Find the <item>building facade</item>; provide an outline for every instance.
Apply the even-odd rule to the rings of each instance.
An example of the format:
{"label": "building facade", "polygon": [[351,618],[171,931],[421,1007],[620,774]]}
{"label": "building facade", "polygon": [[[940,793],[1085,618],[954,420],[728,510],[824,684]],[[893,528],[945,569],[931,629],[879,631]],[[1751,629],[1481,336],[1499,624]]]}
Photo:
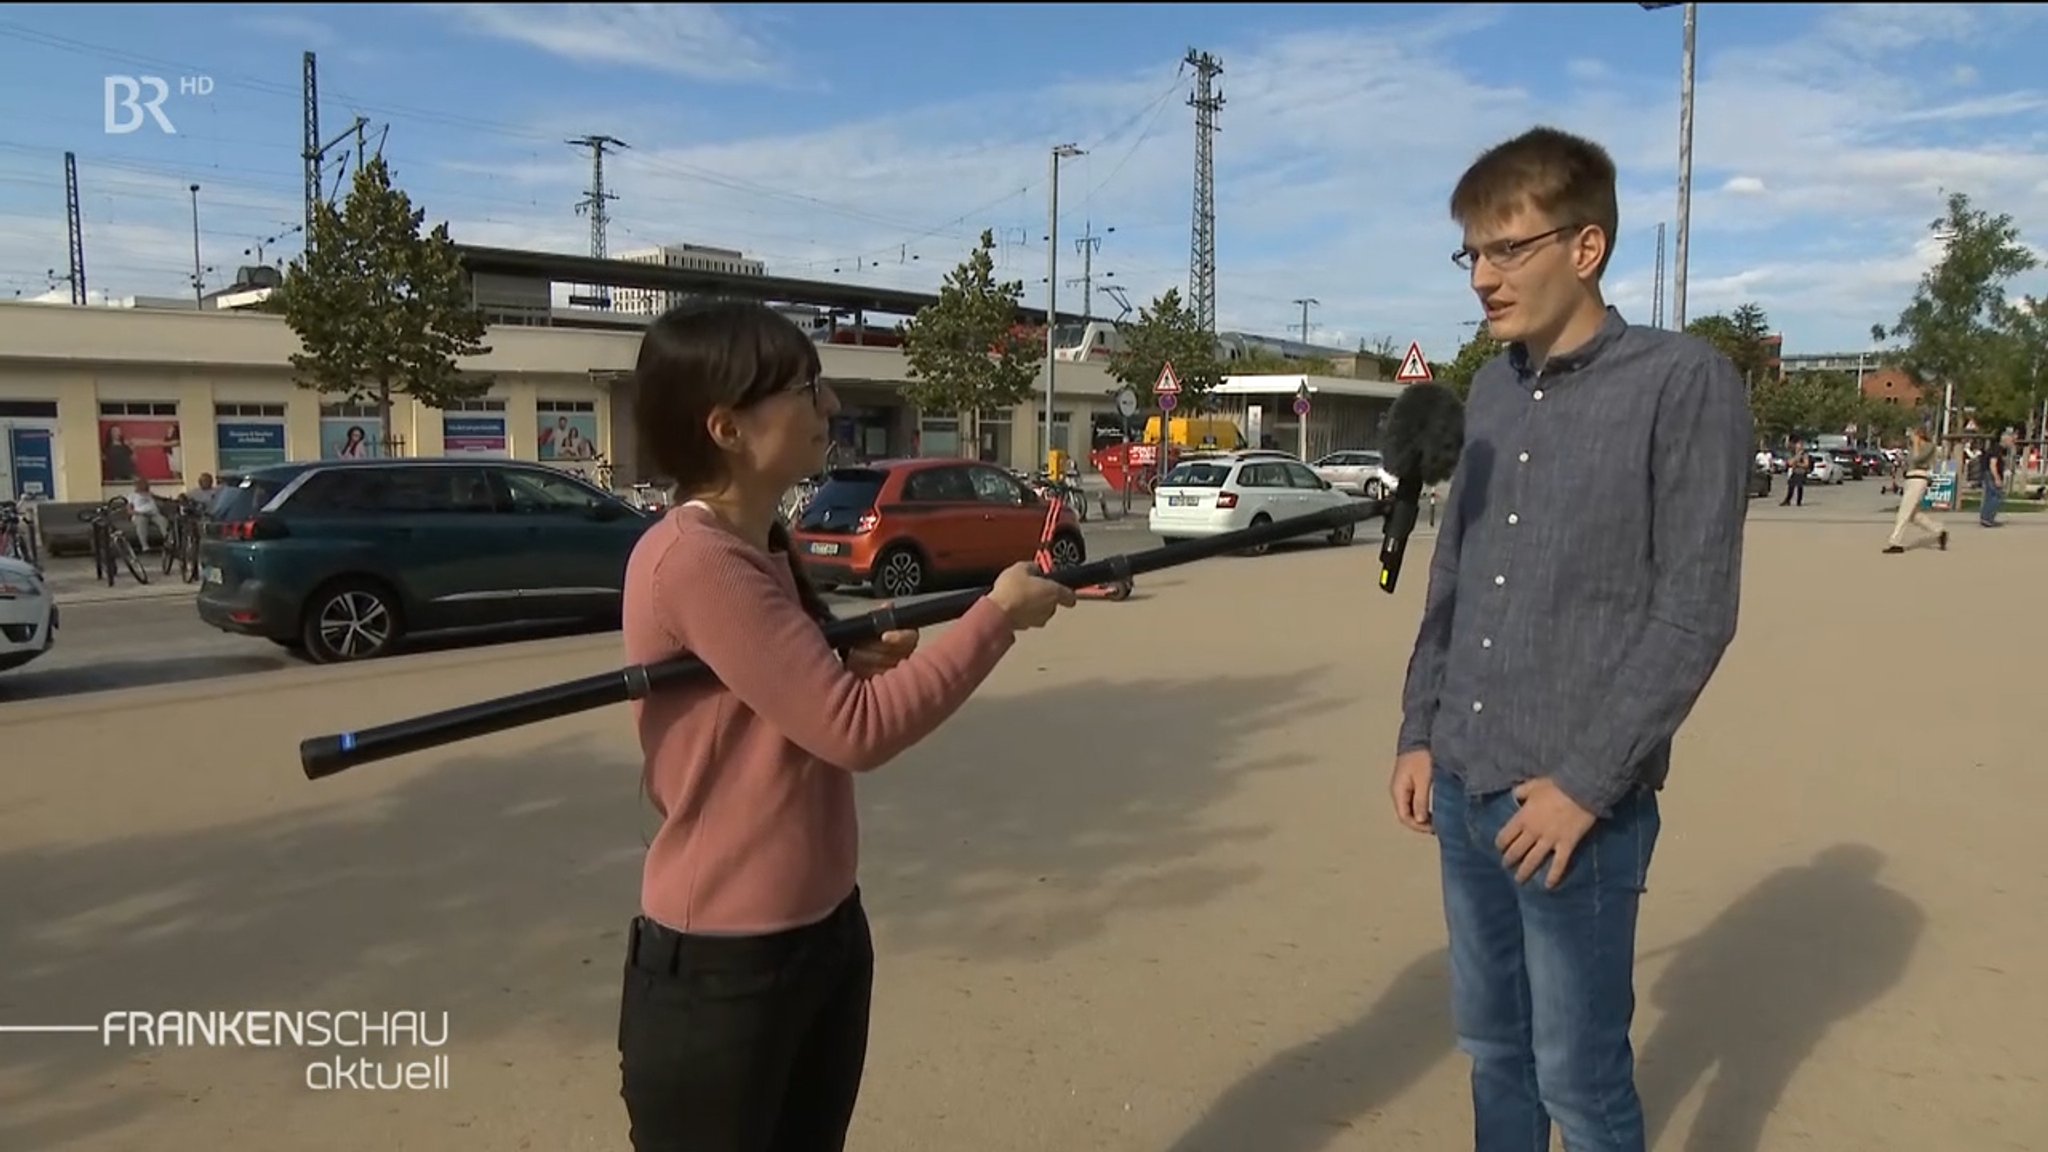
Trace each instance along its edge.
{"label": "building facade", "polygon": [[[462,366],[491,383],[486,394],[444,410],[395,396],[388,429],[373,406],[301,389],[289,364],[299,340],[281,317],[263,313],[0,303],[0,495],[84,502],[121,494],[142,478],[170,493],[191,486],[201,473],[231,473],[277,462],[370,455],[507,457],[552,462],[624,484],[655,477],[633,434],[631,369],[641,340],[639,331],[504,325],[488,330],[489,351]],[[849,459],[961,454],[1025,469],[1044,457],[1043,406],[1035,400],[966,424],[949,415],[916,413],[900,395],[909,365],[895,349],[820,344],[820,361],[842,404],[831,433]],[[1094,365],[1063,365],[1057,377],[1053,446],[1084,459],[1091,418],[1112,408],[1113,381]]]}
{"label": "building facade", "polygon": [[[765,262],[745,256],[741,251],[692,244],[684,244],[629,251],[619,254],[618,259],[632,263],[651,264],[723,275],[760,277],[766,275]],[[686,301],[684,294],[650,289],[615,287],[608,290],[612,300],[612,310],[630,315],[657,316]]]}

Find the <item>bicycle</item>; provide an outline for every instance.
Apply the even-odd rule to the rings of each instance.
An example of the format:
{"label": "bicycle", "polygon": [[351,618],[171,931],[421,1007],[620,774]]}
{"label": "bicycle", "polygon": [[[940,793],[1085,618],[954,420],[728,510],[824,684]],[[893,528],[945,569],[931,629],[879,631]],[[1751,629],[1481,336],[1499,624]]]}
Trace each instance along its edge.
{"label": "bicycle", "polygon": [[17,559],[41,571],[34,534],[16,502],[12,501],[0,501],[0,557]]}
{"label": "bicycle", "polygon": [[803,513],[822,485],[817,477],[811,477],[800,481],[784,495],[778,509],[778,516],[786,526],[793,527],[799,520]]}
{"label": "bicycle", "polygon": [[199,572],[198,551],[205,514],[204,506],[190,499],[180,497],[173,500],[168,520],[170,531],[163,545],[162,574],[168,578],[176,569],[186,583],[196,582]]}
{"label": "bicycle", "polygon": [[149,578],[126,534],[115,521],[116,514],[127,507],[125,497],[116,497],[97,507],[83,510],[78,513],[79,520],[90,525],[96,580],[103,579],[109,587],[115,586],[118,576],[117,564],[126,567],[138,584],[148,585]]}

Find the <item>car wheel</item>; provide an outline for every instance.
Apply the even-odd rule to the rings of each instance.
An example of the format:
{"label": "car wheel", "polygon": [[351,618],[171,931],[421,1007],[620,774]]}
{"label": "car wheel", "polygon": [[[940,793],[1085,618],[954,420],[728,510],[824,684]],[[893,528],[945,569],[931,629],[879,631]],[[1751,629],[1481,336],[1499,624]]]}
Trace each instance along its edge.
{"label": "car wheel", "polygon": [[927,574],[924,563],[914,550],[905,546],[896,546],[885,552],[876,564],[872,581],[875,592],[883,597],[891,599],[916,595],[923,591],[927,581]]}
{"label": "car wheel", "polygon": [[1365,481],[1362,491],[1363,498],[1369,501],[1377,501],[1381,498],[1383,486],[1376,478]]}
{"label": "car wheel", "polygon": [[[1248,556],[1262,556],[1270,552],[1271,543],[1264,543],[1243,550],[1242,554]],[[1262,512],[1254,516],[1249,527],[1260,527],[1271,523],[1271,517]]]}
{"label": "car wheel", "polygon": [[1085,561],[1085,548],[1080,535],[1069,532],[1056,535],[1049,547],[1049,552],[1054,570],[1078,567]]}
{"label": "car wheel", "polygon": [[309,600],[302,628],[302,642],[308,658],[319,665],[373,659],[390,653],[403,632],[395,598],[385,587],[367,580],[344,580],[325,586]]}

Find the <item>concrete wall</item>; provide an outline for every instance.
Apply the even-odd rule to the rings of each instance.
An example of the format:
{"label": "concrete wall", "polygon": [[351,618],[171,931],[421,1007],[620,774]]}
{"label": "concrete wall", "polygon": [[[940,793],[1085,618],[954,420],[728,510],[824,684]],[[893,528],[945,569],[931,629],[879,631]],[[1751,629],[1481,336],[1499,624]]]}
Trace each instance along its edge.
{"label": "concrete wall", "polygon": [[[300,344],[281,317],[257,313],[0,303],[0,470],[7,468],[9,426],[51,432],[57,500],[87,500],[125,490],[127,484],[102,484],[100,419],[103,405],[169,406],[134,419],[176,420],[180,437],[175,491],[205,472],[221,472],[216,433],[220,405],[281,405],[287,458],[319,458],[322,396],[294,385],[290,359]],[[509,456],[537,459],[542,403],[591,404],[598,450],[619,466],[618,481],[632,480],[640,454],[631,442],[626,400],[591,374],[630,371],[640,342],[640,332],[501,326],[485,337],[491,351],[462,365],[496,380],[488,397],[503,403],[502,411],[467,415],[504,418]],[[1061,364],[1056,379],[1056,410],[1071,412],[1069,449],[1085,459],[1090,414],[1109,410],[1114,382],[1100,364]],[[908,361],[895,349],[821,345],[819,351],[827,380],[861,383],[863,393],[886,395],[908,377]],[[393,433],[403,438],[405,455],[439,455],[443,450],[444,412],[398,398],[393,407]],[[1008,464],[1029,468],[1037,457],[1037,435],[1013,436]],[[1043,405],[1034,400],[1015,408],[1011,420],[1020,433],[1042,420]],[[56,417],[6,415],[7,404],[55,404]],[[918,426],[905,412],[904,432]]]}

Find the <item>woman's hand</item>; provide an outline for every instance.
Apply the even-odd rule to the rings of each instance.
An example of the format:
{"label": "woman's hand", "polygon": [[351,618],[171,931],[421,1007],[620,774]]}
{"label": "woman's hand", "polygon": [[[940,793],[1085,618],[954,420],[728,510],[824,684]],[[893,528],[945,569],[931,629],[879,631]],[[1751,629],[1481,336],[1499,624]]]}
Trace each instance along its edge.
{"label": "woman's hand", "polygon": [[916,650],[920,633],[915,629],[887,631],[880,638],[848,650],[844,662],[849,671],[863,678],[869,678],[893,668]]}

